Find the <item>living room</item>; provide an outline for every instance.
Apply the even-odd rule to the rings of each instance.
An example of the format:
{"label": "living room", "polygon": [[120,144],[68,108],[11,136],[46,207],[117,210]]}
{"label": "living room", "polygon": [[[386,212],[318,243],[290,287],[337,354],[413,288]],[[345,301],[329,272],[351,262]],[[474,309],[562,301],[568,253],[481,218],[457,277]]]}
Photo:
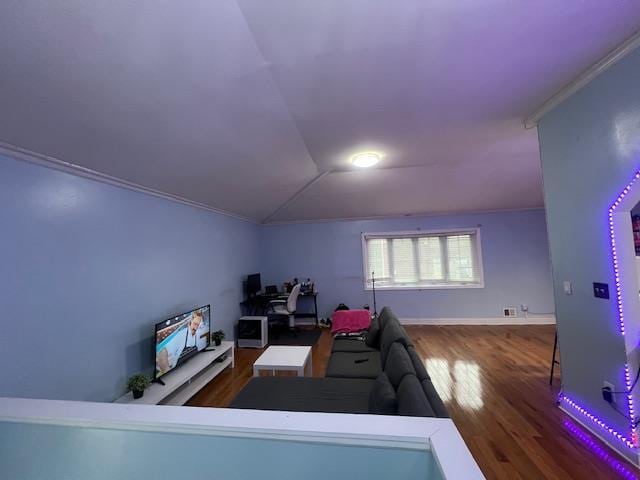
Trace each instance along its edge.
{"label": "living room", "polygon": [[[639,151],[640,5],[578,1],[523,4],[508,2],[314,2],[231,0],[212,4],[200,2],[6,2],[0,5],[0,147],[1,303],[4,317],[0,348],[3,372],[0,388],[0,467],[3,478],[166,478],[185,473],[203,477],[202,465],[183,465],[185,455],[208,456],[204,464],[212,478],[366,476],[378,478],[640,478],[636,387],[640,373],[640,222]],[[258,348],[242,343],[242,318],[260,322]]]}

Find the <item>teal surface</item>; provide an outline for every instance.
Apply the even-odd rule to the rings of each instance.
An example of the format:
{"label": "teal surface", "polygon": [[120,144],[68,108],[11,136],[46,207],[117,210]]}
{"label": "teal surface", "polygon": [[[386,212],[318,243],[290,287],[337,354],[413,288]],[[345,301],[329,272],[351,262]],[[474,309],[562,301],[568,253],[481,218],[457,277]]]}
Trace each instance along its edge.
{"label": "teal surface", "polygon": [[15,480],[76,480],[167,479],[178,480],[223,479],[227,480],[246,479],[257,480],[270,479],[367,480],[442,479],[435,469],[435,463],[429,451],[352,446],[200,435],[59,426],[0,422],[0,478]]}

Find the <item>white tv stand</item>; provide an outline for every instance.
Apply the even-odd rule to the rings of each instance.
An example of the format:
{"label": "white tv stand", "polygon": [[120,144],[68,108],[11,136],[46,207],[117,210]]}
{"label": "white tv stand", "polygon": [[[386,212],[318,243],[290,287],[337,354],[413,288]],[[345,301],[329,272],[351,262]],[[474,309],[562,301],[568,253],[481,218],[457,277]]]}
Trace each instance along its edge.
{"label": "white tv stand", "polygon": [[[228,366],[234,367],[234,342],[224,340],[220,346],[211,345],[215,350],[201,352],[176,369],[162,376],[163,385],[159,383],[152,383],[141,398],[134,399],[131,391],[117,399],[114,403],[123,403],[157,405],[173,405],[178,406],[183,405],[196,393]],[[225,355],[227,357],[221,362],[214,361]]]}

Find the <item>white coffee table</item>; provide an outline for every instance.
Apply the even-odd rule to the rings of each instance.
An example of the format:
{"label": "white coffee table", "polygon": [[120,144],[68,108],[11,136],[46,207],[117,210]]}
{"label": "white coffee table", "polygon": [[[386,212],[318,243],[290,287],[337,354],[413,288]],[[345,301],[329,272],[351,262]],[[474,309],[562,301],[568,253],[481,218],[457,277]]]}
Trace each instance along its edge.
{"label": "white coffee table", "polygon": [[274,376],[276,370],[290,371],[292,370],[297,372],[298,376],[304,376],[308,366],[308,375],[312,376],[312,370],[311,353],[312,347],[308,346],[269,346],[255,362],[253,366],[253,376],[258,377],[261,370],[271,370]]}

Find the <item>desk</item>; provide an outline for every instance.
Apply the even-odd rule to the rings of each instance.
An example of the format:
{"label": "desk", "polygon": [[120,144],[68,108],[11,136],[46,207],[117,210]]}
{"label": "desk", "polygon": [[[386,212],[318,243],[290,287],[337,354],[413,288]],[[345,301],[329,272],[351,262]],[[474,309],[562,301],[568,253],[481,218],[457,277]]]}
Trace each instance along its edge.
{"label": "desk", "polygon": [[[317,301],[318,291],[315,292],[301,292],[298,298],[298,308],[294,316],[296,318],[313,318],[317,327],[319,324]],[[278,294],[258,294],[247,299],[240,303],[241,306],[247,309],[249,315],[262,315],[266,313],[266,310],[270,301],[282,297],[287,294],[280,293]],[[300,312],[300,300],[305,298],[313,299],[313,312]]]}

